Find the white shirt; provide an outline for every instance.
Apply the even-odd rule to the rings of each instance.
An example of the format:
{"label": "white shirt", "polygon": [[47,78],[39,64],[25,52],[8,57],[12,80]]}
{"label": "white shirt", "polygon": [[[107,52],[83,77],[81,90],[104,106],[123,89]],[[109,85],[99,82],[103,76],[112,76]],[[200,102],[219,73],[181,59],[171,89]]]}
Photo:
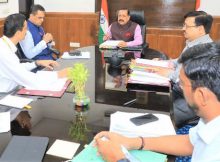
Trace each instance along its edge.
{"label": "white shirt", "polygon": [[13,42],[5,36],[3,36],[0,40],[0,88],[0,92],[8,92],[15,88],[15,87],[19,85],[33,89],[39,89],[48,85],[57,80],[58,76],[57,77],[57,72],[48,72],[47,76],[43,75],[39,73],[34,73],[29,71],[36,67],[35,63],[20,63],[18,58],[16,54],[15,53],[17,49]]}
{"label": "white shirt", "polygon": [[220,148],[219,150],[220,144],[220,116],[218,117],[217,117],[213,120],[207,123],[204,123],[202,119],[201,119],[196,127],[190,129],[189,134],[190,140],[192,144],[194,147],[193,151],[192,158],[191,162],[220,162]]}
{"label": "white shirt", "polygon": [[19,42],[22,49],[24,53],[27,58],[31,59],[38,55],[39,54],[45,49],[47,48],[47,45],[45,41],[43,40],[41,40],[38,44],[37,43],[35,47],[34,42],[34,41],[32,36],[29,30],[28,32],[27,30],[25,38],[21,41]]}

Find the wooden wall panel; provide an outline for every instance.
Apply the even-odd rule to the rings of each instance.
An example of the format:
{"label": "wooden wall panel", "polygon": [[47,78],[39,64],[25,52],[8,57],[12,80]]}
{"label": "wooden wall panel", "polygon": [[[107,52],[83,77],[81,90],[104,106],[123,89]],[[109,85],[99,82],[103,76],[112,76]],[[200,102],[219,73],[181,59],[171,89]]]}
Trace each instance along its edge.
{"label": "wooden wall panel", "polygon": [[3,34],[3,29],[4,19],[0,19],[0,38]]}
{"label": "wooden wall panel", "polygon": [[[184,14],[195,9],[196,0],[119,0],[108,0],[109,19],[110,21],[111,22],[116,20],[116,11],[122,8],[127,8],[131,10],[144,10],[145,14],[145,19],[147,23],[148,26],[153,27],[177,27],[182,25]],[[101,5],[101,0],[96,0],[96,11],[100,11]]]}
{"label": "wooden wall panel", "polygon": [[49,33],[52,28],[54,32],[50,32],[53,34],[56,32],[55,37],[56,47],[62,52],[71,50],[70,46],[70,42],[79,43],[80,43],[80,47],[82,47],[97,44],[98,21],[99,18],[98,13],[47,13],[44,25],[43,25]]}

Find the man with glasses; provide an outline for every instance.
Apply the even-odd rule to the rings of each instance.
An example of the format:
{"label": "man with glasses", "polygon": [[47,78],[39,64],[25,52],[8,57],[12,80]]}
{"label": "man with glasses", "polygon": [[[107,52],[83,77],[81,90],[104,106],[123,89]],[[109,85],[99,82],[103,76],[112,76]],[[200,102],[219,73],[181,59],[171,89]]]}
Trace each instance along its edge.
{"label": "man with glasses", "polygon": [[28,31],[27,32],[24,40],[20,41],[20,44],[25,56],[30,59],[37,60],[55,60],[54,56],[53,58],[53,53],[51,49],[50,49],[53,38],[52,34],[48,33],[45,33],[43,27],[41,26],[44,20],[45,16],[45,9],[40,5],[33,5],[30,10],[30,14],[29,18],[27,22],[28,27]]}
{"label": "man with glasses", "polygon": [[[192,159],[191,162],[219,162],[220,160],[219,148],[220,142],[220,88],[220,45],[215,43],[207,43],[198,45],[186,50],[180,57],[179,61],[182,65],[180,72],[180,80],[182,84],[183,92],[187,102],[200,118],[198,125],[193,128],[191,128],[189,134],[185,135],[175,135],[156,137],[144,137],[129,138],[115,133],[107,132],[102,132],[96,135],[95,139],[98,150],[105,160],[109,162],[130,162],[129,157],[126,157],[121,148],[123,146],[130,150],[136,149],[137,150],[147,150],[159,152],[171,155],[180,155],[184,156],[188,155],[192,155]],[[106,140],[102,140],[104,136]]]}

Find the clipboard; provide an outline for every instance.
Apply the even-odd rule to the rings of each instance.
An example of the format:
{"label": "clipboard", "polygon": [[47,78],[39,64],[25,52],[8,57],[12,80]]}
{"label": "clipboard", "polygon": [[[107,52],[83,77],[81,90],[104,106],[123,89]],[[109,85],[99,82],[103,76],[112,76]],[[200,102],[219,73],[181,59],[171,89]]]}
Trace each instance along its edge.
{"label": "clipboard", "polygon": [[24,88],[20,89],[17,93],[17,94],[22,95],[38,96],[53,97],[58,98],[62,97],[62,96],[71,82],[70,80],[67,80],[64,86],[61,91],[53,91],[37,90],[31,90]]}

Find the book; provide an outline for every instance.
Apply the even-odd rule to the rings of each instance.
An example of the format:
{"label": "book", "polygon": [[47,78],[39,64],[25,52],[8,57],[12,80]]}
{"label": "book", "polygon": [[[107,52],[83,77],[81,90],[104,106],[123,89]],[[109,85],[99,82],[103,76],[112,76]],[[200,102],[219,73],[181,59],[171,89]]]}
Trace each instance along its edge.
{"label": "book", "polygon": [[38,96],[42,96],[55,97],[62,97],[62,96],[67,88],[71,82],[70,80],[67,80],[64,85],[62,89],[58,91],[46,90],[34,90],[23,88],[18,91],[17,94],[22,95]]}
{"label": "book", "polygon": [[[165,162],[167,159],[167,155],[150,151],[142,150],[132,150],[128,152],[136,159],[140,162]],[[104,161],[101,156],[99,156],[97,152],[97,148],[91,145],[93,144],[91,143],[75,157],[72,160],[72,162],[104,162]]]}

